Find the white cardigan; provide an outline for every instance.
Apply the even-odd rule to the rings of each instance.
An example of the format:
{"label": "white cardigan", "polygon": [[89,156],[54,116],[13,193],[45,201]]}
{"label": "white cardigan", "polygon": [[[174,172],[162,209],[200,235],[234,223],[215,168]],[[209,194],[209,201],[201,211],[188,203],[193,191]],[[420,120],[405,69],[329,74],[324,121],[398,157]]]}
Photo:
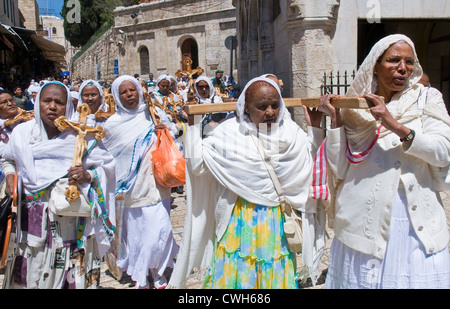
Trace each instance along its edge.
{"label": "white cardigan", "polygon": [[392,133],[380,138],[367,159],[358,165],[350,164],[347,159],[345,150],[346,140],[344,127],[329,130],[327,137],[327,156],[329,165],[338,178],[345,180],[337,190],[334,228],[336,237],[346,245],[355,250],[383,259],[385,253],[389,230],[392,207],[397,190],[405,190],[409,216],[414,231],[424,246],[427,254],[438,252],[446,247],[449,239],[446,217],[440,198],[431,186],[431,177],[428,164],[439,167],[446,166],[450,161],[450,141],[445,137],[450,137],[450,126],[435,118],[424,115],[421,119],[417,118],[405,125],[415,130],[416,135],[409,149],[404,149],[397,135]]}

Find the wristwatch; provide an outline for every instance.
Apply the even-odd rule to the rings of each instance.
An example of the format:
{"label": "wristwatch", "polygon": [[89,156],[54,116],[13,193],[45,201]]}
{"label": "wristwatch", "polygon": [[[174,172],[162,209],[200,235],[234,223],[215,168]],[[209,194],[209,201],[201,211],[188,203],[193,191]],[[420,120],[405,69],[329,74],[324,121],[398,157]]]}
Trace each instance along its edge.
{"label": "wristwatch", "polygon": [[415,137],[415,131],[411,129],[409,133],[406,137],[400,139],[401,142],[405,142],[410,141]]}

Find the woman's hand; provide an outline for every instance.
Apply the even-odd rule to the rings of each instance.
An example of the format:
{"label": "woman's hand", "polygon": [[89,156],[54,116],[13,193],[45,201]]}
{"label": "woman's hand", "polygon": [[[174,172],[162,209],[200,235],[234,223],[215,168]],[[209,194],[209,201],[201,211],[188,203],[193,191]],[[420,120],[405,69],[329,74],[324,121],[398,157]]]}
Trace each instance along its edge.
{"label": "woman's hand", "polygon": [[13,197],[15,183],[14,182],[14,175],[16,174],[8,174],[6,177],[6,184],[5,193],[11,197]]}
{"label": "woman's hand", "polygon": [[164,124],[160,123],[156,125],[154,130],[155,134],[157,134],[159,130],[164,130],[166,126]]}
{"label": "woman's hand", "polygon": [[330,94],[329,95],[325,95],[320,97],[319,105],[318,110],[322,112],[329,117],[330,117],[331,121],[331,128],[337,128],[341,126],[342,126],[341,116],[340,115],[340,111],[334,107],[331,103],[332,98],[338,97],[336,96],[338,95]]}
{"label": "woman's hand", "polygon": [[306,122],[308,126],[319,127],[320,129],[323,116],[323,112],[319,111],[318,110],[317,108],[313,108],[311,109],[303,105],[303,108]]}
{"label": "woman's hand", "polygon": [[[368,102],[370,111],[374,118],[378,121],[387,129],[398,135],[400,138],[404,138],[410,133],[410,129],[402,125],[397,120],[393,118],[386,106],[383,99],[379,96],[374,94],[367,94],[362,96]],[[409,144],[412,142],[410,140]]]}
{"label": "woman's hand", "polygon": [[91,178],[90,174],[82,167],[84,166],[78,166],[76,167],[70,167],[68,171],[69,186],[70,185],[75,185],[78,183],[90,183],[92,179]]}

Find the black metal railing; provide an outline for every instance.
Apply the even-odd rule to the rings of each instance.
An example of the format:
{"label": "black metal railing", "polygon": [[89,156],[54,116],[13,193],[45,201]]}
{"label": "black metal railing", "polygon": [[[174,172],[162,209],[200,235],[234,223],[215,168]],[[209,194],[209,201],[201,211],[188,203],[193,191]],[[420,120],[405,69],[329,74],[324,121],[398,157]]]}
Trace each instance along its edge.
{"label": "black metal railing", "polygon": [[321,95],[330,94],[344,95],[347,91],[350,86],[351,82],[354,80],[356,72],[353,70],[350,76],[346,70],[342,76],[338,70],[334,76],[332,70],[329,75],[325,72],[323,76],[323,83],[321,86]]}

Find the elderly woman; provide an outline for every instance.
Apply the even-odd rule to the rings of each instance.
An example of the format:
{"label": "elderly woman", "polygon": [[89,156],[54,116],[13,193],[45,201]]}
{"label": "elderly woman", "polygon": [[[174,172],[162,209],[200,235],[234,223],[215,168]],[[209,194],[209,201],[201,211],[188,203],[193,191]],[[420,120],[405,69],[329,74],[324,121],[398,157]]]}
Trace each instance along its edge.
{"label": "elderly woman", "polygon": [[[238,100],[236,117],[228,119],[217,126],[209,137],[201,139],[200,124],[191,125],[185,143],[187,166],[186,186],[187,190],[187,212],[181,248],[169,286],[182,287],[193,268],[208,269],[204,282],[204,288],[296,288],[296,255],[289,250],[283,226],[284,219],[280,205],[279,198],[256,145],[256,139],[260,140],[288,199],[295,209],[305,211],[311,183],[312,168],[316,149],[323,137],[320,130],[309,128],[309,133],[317,132],[313,141],[298,125],[288,118],[283,117],[286,110],[277,83],[263,77],[254,79],[249,82]],[[314,121],[314,125],[320,124],[321,115]]]}
{"label": "elderly woman", "polygon": [[[35,118],[16,127],[3,153],[2,171],[7,177],[7,193],[11,195],[14,185],[13,180],[15,172],[22,178],[24,194],[22,209],[22,226],[19,250],[19,256],[15,259],[14,276],[14,288],[58,289],[67,288],[95,288],[99,283],[101,257],[108,251],[114,232],[115,213],[114,202],[114,175],[115,163],[104,147],[101,141],[96,141],[93,136],[86,136],[88,149],[85,155],[82,166],[72,167],[76,136],[72,130],[61,131],[54,124],[55,119],[61,116],[71,119],[73,111],[68,88],[59,82],[47,82],[41,89],[37,97],[34,112]],[[91,205],[91,217],[61,216],[52,212],[49,207],[49,200],[55,183],[66,176],[69,180],[69,184],[74,184],[76,179],[81,196]]]}
{"label": "elderly woman", "polygon": [[147,279],[150,270],[155,288],[165,288],[167,279],[162,275],[167,267],[173,267],[173,260],[178,251],[178,247],[173,237],[170,216],[170,188],[161,187],[157,184],[153,175],[153,165],[151,152],[156,146],[157,136],[156,131],[170,122],[162,110],[157,107],[157,112],[161,118],[162,124],[153,123],[147,104],[144,100],[142,86],[135,77],[125,75],[116,79],[112,85],[112,93],[117,106],[116,113],[106,121],[105,128],[107,135],[104,141],[108,151],[116,158],[116,190],[118,215],[123,219],[118,225],[123,229],[117,233],[122,237],[121,248],[122,255],[118,257],[117,265],[131,276],[139,288],[149,288],[149,283]]}
{"label": "elderly woman", "polygon": [[440,92],[429,93],[427,102],[422,111],[417,104],[425,87],[418,83],[423,73],[416,54],[413,42],[405,35],[390,35],[376,43],[358,71],[346,96],[362,96],[367,99],[371,106],[369,110],[347,110],[339,112],[330,105],[330,97],[323,97],[319,109],[332,116],[332,127],[328,132],[326,146],[328,162],[339,184],[335,193],[335,238],[332,243],[330,261],[326,282],[326,288],[448,288],[450,277],[450,259],[447,245],[449,239],[445,213],[439,197],[433,186],[429,166],[444,167],[450,163],[450,121]]}

